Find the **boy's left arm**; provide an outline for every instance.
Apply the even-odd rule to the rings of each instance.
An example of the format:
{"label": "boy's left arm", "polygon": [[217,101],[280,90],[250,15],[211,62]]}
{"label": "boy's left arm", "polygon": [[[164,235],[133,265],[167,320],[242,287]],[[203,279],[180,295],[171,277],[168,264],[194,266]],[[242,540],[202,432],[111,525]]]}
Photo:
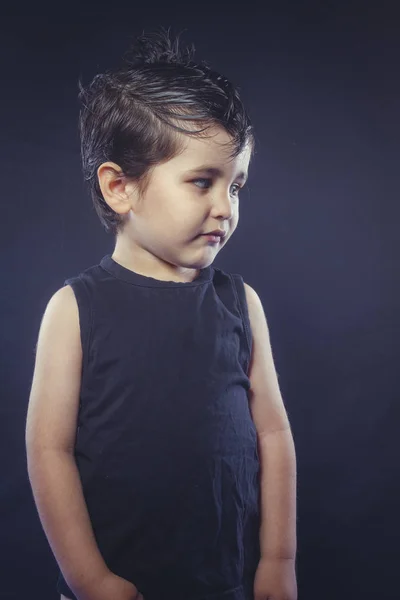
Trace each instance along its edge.
{"label": "boy's left arm", "polygon": [[260,536],[261,558],[255,579],[254,590],[256,600],[268,599],[273,600],[297,600],[297,588],[295,572],[295,564],[297,544],[296,537],[296,459],[294,443],[287,414],[284,405],[279,386],[273,358],[268,327],[261,301],[255,290],[245,283],[245,288],[253,341],[252,353],[249,370],[250,386],[249,405],[257,433],[260,462],[261,510],[261,523]]}

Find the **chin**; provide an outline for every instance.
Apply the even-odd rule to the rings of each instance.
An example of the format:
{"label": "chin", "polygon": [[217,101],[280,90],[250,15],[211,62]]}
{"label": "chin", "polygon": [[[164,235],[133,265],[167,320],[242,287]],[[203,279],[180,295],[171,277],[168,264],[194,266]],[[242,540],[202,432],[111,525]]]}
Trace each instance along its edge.
{"label": "chin", "polygon": [[202,266],[198,268],[204,268],[208,267],[213,264],[214,261],[216,257],[217,253],[213,255],[215,256],[210,256],[206,258],[202,261]]}
{"label": "chin", "polygon": [[[189,268],[198,269],[203,269],[208,267],[214,262],[215,256],[214,254],[214,256],[210,256],[204,257],[199,260],[195,261],[191,261],[190,264],[187,264],[188,269]],[[186,266],[187,265],[182,265],[182,266]]]}

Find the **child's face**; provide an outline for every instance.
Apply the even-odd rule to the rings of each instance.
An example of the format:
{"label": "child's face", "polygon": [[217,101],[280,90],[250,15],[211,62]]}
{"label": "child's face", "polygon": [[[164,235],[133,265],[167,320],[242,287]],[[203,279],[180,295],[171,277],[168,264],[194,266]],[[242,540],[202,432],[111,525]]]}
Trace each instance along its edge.
{"label": "child's face", "polygon": [[[157,165],[152,172],[150,181],[143,197],[132,202],[122,234],[133,250],[135,245],[173,265],[189,268],[203,268],[211,264],[220,250],[228,241],[237,227],[239,216],[239,203],[238,194],[244,183],[241,173],[247,178],[251,150],[248,146],[237,158],[229,160],[228,155],[231,147],[223,148],[220,144],[229,140],[229,136],[222,128],[215,128],[207,133],[214,136],[202,139],[185,136],[186,143],[184,151],[179,155],[163,164]],[[203,234],[220,228],[226,232],[225,238],[216,243],[208,240]],[[210,174],[204,168],[195,173],[192,171],[204,166],[221,170],[222,175]]]}

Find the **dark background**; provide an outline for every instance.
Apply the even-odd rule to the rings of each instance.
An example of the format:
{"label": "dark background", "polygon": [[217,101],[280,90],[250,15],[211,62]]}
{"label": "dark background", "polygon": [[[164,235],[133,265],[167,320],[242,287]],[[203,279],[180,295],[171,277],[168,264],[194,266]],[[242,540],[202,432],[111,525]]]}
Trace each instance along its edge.
{"label": "dark background", "polygon": [[102,230],[82,181],[78,137],[78,77],[87,83],[95,74],[118,64],[132,36],[161,25],[182,33],[181,41],[196,45],[198,59],[204,59],[238,85],[257,132],[258,151],[250,167],[249,190],[242,195],[240,226],[214,265],[241,274],[260,294],[269,323],[276,366],[296,445],[298,466],[298,570],[299,600],[399,600],[400,479],[399,474],[399,309],[400,291],[396,268],[399,257],[400,24],[397,3],[286,3],[266,5],[173,2],[168,5],[97,5],[91,9],[66,7],[57,14],[20,8],[1,17],[1,92],[0,96],[1,166],[1,422],[0,483],[1,515],[0,598],[56,600],[57,566],[39,522],[26,470],[25,423],[39,325],[47,302],[67,277],[76,275],[113,250],[113,239]]}

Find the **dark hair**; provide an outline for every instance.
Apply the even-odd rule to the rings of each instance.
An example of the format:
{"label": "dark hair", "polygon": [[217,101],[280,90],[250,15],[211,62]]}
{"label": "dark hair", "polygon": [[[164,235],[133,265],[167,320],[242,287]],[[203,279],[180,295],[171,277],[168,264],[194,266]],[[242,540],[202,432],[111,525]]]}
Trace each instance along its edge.
{"label": "dark hair", "polygon": [[[192,61],[195,46],[181,50],[179,46],[179,35],[173,43],[169,38],[169,31],[161,30],[139,36],[125,55],[126,67],[96,75],[85,90],[79,80],[79,98],[82,104],[79,116],[79,128],[84,179],[88,184],[95,209],[106,231],[116,234],[122,227],[125,219],[110,208],[103,198],[97,175],[97,169],[103,162],[112,161],[121,167],[124,176],[136,181],[142,194],[145,190],[152,167],[173,158],[181,151],[178,132],[197,137],[206,136],[208,127],[220,125],[228,132],[233,150],[229,157],[235,158],[249,142],[253,155],[255,142],[252,125],[240,99],[238,92],[226,78],[214,71],[203,61],[198,64]],[[190,123],[198,121],[203,129],[194,130]],[[189,121],[189,127],[178,127],[178,121],[183,125]]]}

